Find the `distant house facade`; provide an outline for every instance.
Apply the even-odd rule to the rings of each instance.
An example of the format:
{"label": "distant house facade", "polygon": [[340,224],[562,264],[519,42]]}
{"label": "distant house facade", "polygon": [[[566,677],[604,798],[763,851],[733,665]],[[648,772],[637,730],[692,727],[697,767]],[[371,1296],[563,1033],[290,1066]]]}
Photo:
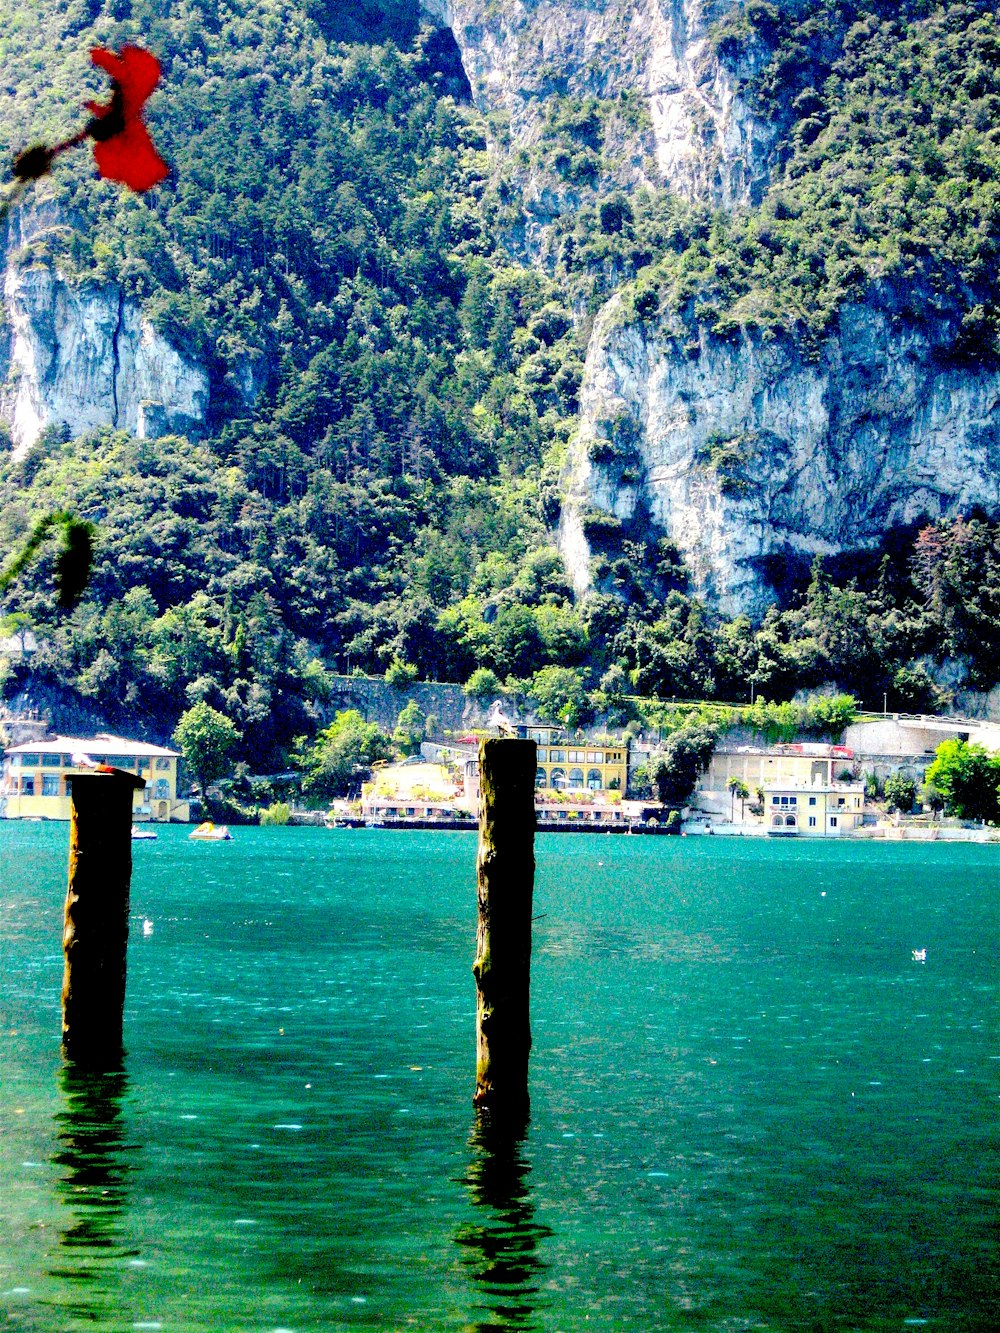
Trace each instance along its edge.
{"label": "distant house facade", "polygon": [[104,734],[92,738],[58,736],[44,740],[31,740],[5,749],[0,781],[0,816],[15,819],[20,818],[66,820],[70,819],[70,782],[74,774],[84,772],[90,767],[82,759],[127,770],[145,779],[145,788],[135,790],[134,814],[135,820],[175,821],[186,822],[190,817],[189,803],[177,797],[177,750]]}
{"label": "distant house facade", "polygon": [[752,793],[773,784],[810,785],[817,783],[831,785],[846,774],[849,779],[854,777],[855,752],[848,747],[816,742],[802,742],[762,747],[746,746],[717,748],[698,786],[703,791],[725,793],[733,778],[743,781]]}
{"label": "distant house facade", "polygon": [[764,786],[764,823],[769,834],[797,834],[814,837],[838,837],[855,829],[862,822],[864,802],[864,785],[860,782],[826,784],[819,782],[808,786],[783,783]]}
{"label": "distant house facade", "polygon": [[[749,823],[773,836],[839,837],[862,824],[865,798],[864,784],[858,775],[855,754],[849,747],[817,742],[801,742],[766,746],[723,746],[717,749],[699,783],[696,799],[698,809],[717,819]],[[735,797],[733,783],[744,783],[750,799]]]}
{"label": "distant house facade", "polygon": [[439,763],[425,762],[413,758],[396,764],[379,765],[374,770],[370,781],[362,784],[361,813],[366,821],[402,820],[437,821],[467,817],[468,811],[463,805],[461,788],[445,766]]}
{"label": "distant house facade", "polygon": [[537,746],[535,787],[539,791],[615,791],[624,795],[627,783],[628,741],[569,741],[564,738],[563,729],[555,726],[523,725],[517,729],[523,738],[535,741]]}

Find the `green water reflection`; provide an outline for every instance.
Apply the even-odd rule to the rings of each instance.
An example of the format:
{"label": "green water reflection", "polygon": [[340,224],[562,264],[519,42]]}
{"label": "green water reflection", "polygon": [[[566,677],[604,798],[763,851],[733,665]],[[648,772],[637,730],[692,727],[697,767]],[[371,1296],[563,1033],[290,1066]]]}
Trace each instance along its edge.
{"label": "green water reflection", "polygon": [[115,1312],[105,1308],[103,1297],[109,1269],[118,1267],[135,1253],[126,1244],[125,1227],[129,1203],[129,1181],[135,1165],[137,1146],[129,1140],[123,1104],[128,1091],[128,1078],[124,1068],[99,1073],[67,1063],[58,1074],[62,1106],[55,1116],[57,1147],[51,1158],[57,1172],[56,1193],[64,1206],[57,1250],[47,1276],[60,1280],[73,1295],[68,1298],[63,1316],[92,1323]]}
{"label": "green water reflection", "polygon": [[479,1333],[505,1329],[533,1329],[540,1326],[542,1284],[546,1266],[539,1253],[540,1243],[552,1234],[550,1228],[537,1222],[531,1187],[531,1165],[523,1149],[527,1126],[498,1126],[486,1115],[478,1115],[469,1141],[470,1161],[464,1183],[476,1207],[475,1220],[461,1224],[455,1237],[463,1248],[465,1265],[481,1294],[482,1310],[474,1326]]}

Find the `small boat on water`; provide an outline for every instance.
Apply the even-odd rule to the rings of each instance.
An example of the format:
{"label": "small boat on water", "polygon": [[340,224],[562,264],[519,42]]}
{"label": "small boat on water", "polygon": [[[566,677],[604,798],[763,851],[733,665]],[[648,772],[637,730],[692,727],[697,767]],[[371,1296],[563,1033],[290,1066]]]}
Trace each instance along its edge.
{"label": "small boat on water", "polygon": [[231,835],[227,825],[216,825],[209,820],[201,824],[189,834],[189,840],[210,841],[220,841],[231,840]]}
{"label": "small boat on water", "polygon": [[131,828],[131,837],[133,841],[138,840],[157,840],[157,833],[152,830],[141,828],[137,825],[133,824]]}

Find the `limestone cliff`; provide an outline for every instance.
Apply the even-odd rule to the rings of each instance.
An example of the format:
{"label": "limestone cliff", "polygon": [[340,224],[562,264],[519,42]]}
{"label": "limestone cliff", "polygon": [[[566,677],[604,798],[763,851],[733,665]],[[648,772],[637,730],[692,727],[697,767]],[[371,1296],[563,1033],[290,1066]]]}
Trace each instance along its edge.
{"label": "limestone cliff", "polygon": [[684,347],[665,330],[623,321],[619,298],[609,303],[595,322],[582,389],[580,432],[572,448],[560,543],[579,590],[589,582],[587,529],[602,512],[626,521],[647,512],[685,554],[701,590],[728,612],[761,608],[769,596],[761,565],[765,557],[786,552],[827,553],[873,545],[892,525],[954,515],[978,504],[994,512],[1000,507],[1000,372],[960,366],[939,354],[951,339],[946,325],[906,324],[887,294],[874,291],[866,303],[844,308],[815,361],[805,360],[793,340],[745,333],[733,342],[702,335]]}
{"label": "limestone cliff", "polygon": [[[684,328],[650,324],[627,313],[629,302],[616,295],[595,318],[589,344],[577,431],[568,463],[559,541],[578,591],[591,586],[590,558],[596,549],[615,554],[618,523],[667,534],[685,555],[700,591],[727,612],[761,609],[770,596],[765,567],[769,556],[843,551],[876,544],[893,525],[957,514],[977,505],[1000,511],[1000,374],[952,359],[957,311],[947,318],[931,300],[919,312],[875,286],[839,312],[819,350],[808,355],[794,337],[745,329],[730,340],[699,330],[693,309],[679,317]],[[479,108],[509,121],[508,172],[525,211],[524,250],[543,259],[545,228],[554,217],[610,183],[662,182],[677,194],[729,208],[759,202],[789,128],[756,121],[740,91],[770,58],[737,15],[743,36],[720,61],[711,26],[736,6],[731,0],[424,0],[424,12],[452,28]],[[602,142],[594,145],[595,173],[584,187],[554,172],[544,144],[560,121],[552,109],[562,99],[595,98],[608,109],[625,96],[640,97],[648,115],[627,125],[611,111],[601,112]],[[792,6],[774,3],[765,10],[793,20]]]}
{"label": "limestone cliff", "polygon": [[[70,283],[53,263],[13,258],[6,264],[3,279],[3,316],[0,325],[0,418],[8,424],[16,453],[26,452],[48,425],[64,425],[75,435],[99,426],[113,426],[142,438],[195,430],[205,421],[209,390],[207,373],[184,358],[155,328],[135,303],[125,298],[117,283]],[[44,226],[36,219],[35,238]]]}
{"label": "limestone cliff", "polygon": [[[599,98],[610,110],[603,119],[602,170],[604,181],[665,183],[682,196],[729,205],[755,199],[766,185],[775,135],[771,127],[755,121],[739,92],[739,81],[753,63],[753,51],[743,57],[749,68],[731,72],[717,59],[710,38],[710,25],[733,6],[734,0],[478,0],[422,0],[425,16],[452,27],[478,107],[509,117],[509,156],[531,151],[543,136],[546,110],[554,96]],[[519,177],[530,230],[576,200],[576,191],[554,187],[536,164]],[[638,94],[646,113],[635,122],[610,113],[616,98]]]}

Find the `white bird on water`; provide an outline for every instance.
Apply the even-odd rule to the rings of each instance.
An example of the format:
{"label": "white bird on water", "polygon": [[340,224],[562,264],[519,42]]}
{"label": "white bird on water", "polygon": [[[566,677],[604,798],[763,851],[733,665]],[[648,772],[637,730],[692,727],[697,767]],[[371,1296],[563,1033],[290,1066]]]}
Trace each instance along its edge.
{"label": "white bird on water", "polygon": [[486,726],[495,727],[501,735],[512,737],[516,735],[516,727],[512,720],[503,712],[501,701],[497,699],[492,705],[486,719]]}
{"label": "white bird on water", "polygon": [[922,963],[927,961],[927,951],[926,947],[921,949],[913,949],[911,952],[913,961]]}

